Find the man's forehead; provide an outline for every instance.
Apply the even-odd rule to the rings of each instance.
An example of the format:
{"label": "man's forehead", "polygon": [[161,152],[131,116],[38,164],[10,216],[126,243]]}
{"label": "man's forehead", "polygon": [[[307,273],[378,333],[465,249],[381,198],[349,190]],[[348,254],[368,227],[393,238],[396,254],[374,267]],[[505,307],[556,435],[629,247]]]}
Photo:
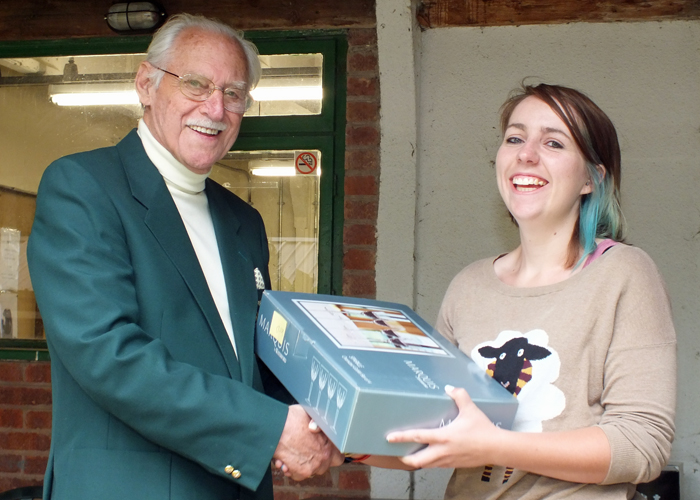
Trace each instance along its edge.
{"label": "man's forehead", "polygon": [[172,55],[169,64],[177,68],[180,74],[200,74],[211,79],[213,71],[225,68],[228,63],[232,71],[242,71],[246,73],[238,78],[231,78],[231,84],[241,81],[245,82],[248,70],[247,58],[239,42],[224,34],[210,32],[195,28],[188,28],[179,34],[173,45]]}

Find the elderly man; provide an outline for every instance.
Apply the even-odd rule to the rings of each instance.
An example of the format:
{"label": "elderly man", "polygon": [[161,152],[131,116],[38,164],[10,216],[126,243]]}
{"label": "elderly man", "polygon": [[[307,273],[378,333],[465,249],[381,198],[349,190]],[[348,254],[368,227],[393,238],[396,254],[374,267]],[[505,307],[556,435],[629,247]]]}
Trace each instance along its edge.
{"label": "elderly man", "polygon": [[269,285],[267,240],[260,214],[207,177],[213,164],[224,156],[237,137],[249,91],[261,74],[256,49],[228,26],[198,16],[180,15],[171,19],[155,36],[136,78],[136,88],[145,112],[139,126],[114,147],[69,156],[56,161],[46,170],[39,189],[36,216],[28,248],[29,266],[51,353],[54,406],[52,446],[46,474],[44,498],[50,500],[170,499],[195,500],[272,499],[270,464],[272,460],[299,481],[342,462],[342,456],[322,433],[309,432],[309,418],[299,405],[288,405],[265,394],[281,389],[257,364],[253,349],[253,334],[259,295]]}

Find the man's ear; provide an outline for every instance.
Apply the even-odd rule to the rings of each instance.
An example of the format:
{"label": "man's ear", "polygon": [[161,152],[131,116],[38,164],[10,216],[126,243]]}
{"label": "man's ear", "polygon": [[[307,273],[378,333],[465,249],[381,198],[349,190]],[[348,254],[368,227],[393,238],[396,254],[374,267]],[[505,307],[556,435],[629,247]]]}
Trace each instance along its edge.
{"label": "man's ear", "polygon": [[141,105],[145,107],[150,106],[152,98],[152,93],[155,92],[155,86],[150,76],[153,70],[153,66],[144,60],[139,66],[135,80],[135,86]]}

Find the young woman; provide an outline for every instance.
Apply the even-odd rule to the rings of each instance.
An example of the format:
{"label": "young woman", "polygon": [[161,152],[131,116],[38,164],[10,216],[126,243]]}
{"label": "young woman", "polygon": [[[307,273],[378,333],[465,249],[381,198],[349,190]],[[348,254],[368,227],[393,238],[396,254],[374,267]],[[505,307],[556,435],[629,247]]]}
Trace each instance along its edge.
{"label": "young woman", "polygon": [[[400,460],[407,467],[456,467],[445,497],[449,499],[632,499],[636,484],[656,478],[669,458],[674,431],[676,383],[676,342],[669,303],[663,280],[651,259],[641,250],[622,243],[624,222],[619,206],[620,154],[616,131],[608,117],[587,97],[574,89],[543,84],[525,87],[503,104],[501,120],[503,139],[496,158],[497,185],[506,206],[519,229],[521,243],[514,251],[473,263],[456,276],[447,290],[436,327],[518,398],[519,408],[513,430],[497,429],[472,402],[464,389],[446,388],[459,407],[459,416],[452,424],[440,429],[394,432],[386,438],[392,442],[421,442],[429,446]],[[365,462],[392,466],[389,460],[376,458]]]}

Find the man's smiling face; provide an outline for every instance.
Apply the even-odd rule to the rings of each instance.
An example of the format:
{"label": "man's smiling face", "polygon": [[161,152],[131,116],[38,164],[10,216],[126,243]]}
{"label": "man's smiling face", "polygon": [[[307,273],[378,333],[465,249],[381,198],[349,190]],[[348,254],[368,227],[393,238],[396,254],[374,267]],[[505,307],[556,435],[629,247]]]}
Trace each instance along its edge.
{"label": "man's smiling face", "polygon": [[[141,103],[145,106],[144,121],[153,135],[173,156],[190,170],[200,174],[208,173],[215,162],[221,159],[230,149],[238,134],[243,114],[224,110],[222,91],[216,90],[204,101],[195,101],[185,97],[179,89],[179,79],[166,73],[157,89],[148,77],[154,67],[145,61],[139,69],[136,81]],[[196,74],[204,76],[222,89],[247,81],[247,61],[243,50],[237,42],[226,36],[207,32],[197,29],[185,29],[175,40],[172,52],[173,56],[164,69],[177,75]]]}

